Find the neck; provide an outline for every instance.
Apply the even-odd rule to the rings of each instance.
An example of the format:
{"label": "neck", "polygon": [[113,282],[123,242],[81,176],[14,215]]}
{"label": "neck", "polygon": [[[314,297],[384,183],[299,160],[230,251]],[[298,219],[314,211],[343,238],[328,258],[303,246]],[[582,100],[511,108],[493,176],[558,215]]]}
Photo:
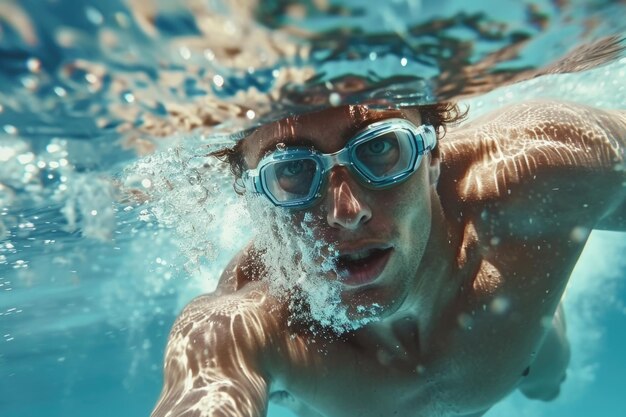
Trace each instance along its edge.
{"label": "neck", "polygon": [[441,322],[447,314],[458,295],[459,288],[463,280],[462,276],[457,269],[457,249],[459,245],[460,237],[445,217],[438,197],[434,192],[431,200],[432,216],[432,224],[428,243],[415,276],[414,284],[402,305],[394,314],[378,324],[382,328],[392,329],[397,322],[408,320],[415,323],[419,335],[420,345],[424,348],[429,345],[433,334],[440,326]]}

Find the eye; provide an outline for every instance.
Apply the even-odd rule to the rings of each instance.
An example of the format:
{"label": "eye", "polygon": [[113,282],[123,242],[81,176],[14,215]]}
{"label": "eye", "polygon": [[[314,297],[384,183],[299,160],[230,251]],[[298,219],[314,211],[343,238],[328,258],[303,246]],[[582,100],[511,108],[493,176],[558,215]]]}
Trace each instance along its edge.
{"label": "eye", "polygon": [[399,147],[398,139],[394,133],[389,133],[373,138],[357,147],[357,157],[363,161],[369,161],[372,163],[383,163],[388,159],[394,159]]}
{"label": "eye", "polygon": [[400,150],[401,145],[396,134],[393,131],[379,136],[360,144],[356,149],[356,158],[372,175],[377,176],[385,175],[396,166],[401,154]]}
{"label": "eye", "polygon": [[297,159],[295,160],[282,162],[275,164],[273,168],[274,172],[274,180],[277,186],[284,192],[295,194],[306,195],[312,185],[312,181],[316,174],[316,161],[309,159]]}
{"label": "eye", "polygon": [[280,175],[288,178],[297,176],[301,174],[304,170],[304,161],[300,160],[296,160],[283,164]]}
{"label": "eye", "polygon": [[392,147],[391,143],[387,140],[383,138],[377,138],[367,143],[366,146],[365,153],[364,151],[365,156],[368,154],[372,156],[376,155],[378,156],[383,155],[390,151]]}

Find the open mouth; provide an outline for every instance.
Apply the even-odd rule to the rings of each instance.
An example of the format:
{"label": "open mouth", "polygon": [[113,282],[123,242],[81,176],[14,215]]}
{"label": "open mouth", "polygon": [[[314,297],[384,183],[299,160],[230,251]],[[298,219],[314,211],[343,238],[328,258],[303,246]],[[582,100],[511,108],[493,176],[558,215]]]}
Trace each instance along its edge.
{"label": "open mouth", "polygon": [[336,265],[342,282],[347,285],[356,286],[367,284],[375,281],[384,269],[391,255],[393,248],[373,248],[339,256],[336,261]]}

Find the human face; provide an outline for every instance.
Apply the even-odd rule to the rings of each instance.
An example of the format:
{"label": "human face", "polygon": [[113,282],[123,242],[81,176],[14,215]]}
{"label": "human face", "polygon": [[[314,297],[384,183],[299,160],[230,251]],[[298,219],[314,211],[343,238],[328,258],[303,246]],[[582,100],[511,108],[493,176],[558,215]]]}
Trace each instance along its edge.
{"label": "human face", "polygon": [[[354,317],[360,316],[362,308],[377,305],[381,315],[391,314],[399,308],[416,282],[416,274],[429,236],[431,219],[430,203],[431,183],[429,176],[430,157],[427,157],[413,175],[403,182],[385,189],[372,189],[356,179],[353,173],[344,166],[335,166],[330,170],[320,199],[305,211],[294,212],[290,218],[296,226],[302,223],[307,213],[316,239],[333,246],[338,256],[336,260],[342,286],[342,300]],[[322,153],[330,154],[341,150],[355,134],[371,123],[392,118],[405,118],[417,126],[422,125],[418,111],[388,110],[371,110],[361,106],[344,106],[282,120],[259,128],[244,140],[242,147],[245,161],[249,169],[254,169],[265,155],[278,147],[311,147]]]}

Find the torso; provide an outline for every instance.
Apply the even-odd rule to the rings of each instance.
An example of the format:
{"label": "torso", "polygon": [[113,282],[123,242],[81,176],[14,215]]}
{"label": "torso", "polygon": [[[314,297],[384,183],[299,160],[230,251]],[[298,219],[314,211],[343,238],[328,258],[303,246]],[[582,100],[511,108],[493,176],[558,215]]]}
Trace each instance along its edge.
{"label": "torso", "polygon": [[[542,249],[547,257],[544,268],[528,263],[528,259],[511,260],[505,267],[482,260],[472,288],[459,289],[459,298],[440,319],[431,344],[424,346],[415,335],[414,324],[409,318],[395,334],[379,334],[376,330],[364,329],[354,334],[332,340],[301,335],[308,359],[287,363],[275,377],[278,383],[273,389],[287,392],[296,399],[313,407],[326,417],[357,416],[388,416],[392,415],[423,416],[480,415],[518,386],[532,363],[544,335],[549,328],[563,288],[554,288],[539,279],[547,274],[569,276],[570,271],[554,266],[547,249]],[[511,256],[523,249],[527,254],[539,252],[527,247],[508,250]],[[538,279],[533,286],[509,284],[519,279],[525,282]]]}
{"label": "torso", "polygon": [[[438,190],[442,202],[452,202],[442,208],[447,223],[459,237],[457,267],[450,273],[470,276],[469,280],[460,280],[450,277],[450,282],[460,282],[456,296],[438,317],[427,340],[416,337],[416,325],[410,318],[392,325],[394,332],[379,332],[374,325],[337,338],[317,337],[287,326],[286,311],[277,325],[291,331],[283,332],[267,357],[272,383],[270,392],[292,404],[305,416],[346,417],[402,416],[429,417],[480,415],[522,383],[541,348],[544,336],[551,329],[552,321],[569,277],[582,250],[592,225],[588,219],[560,217],[560,205],[581,203],[578,196],[566,187],[580,187],[581,182],[567,177],[569,172],[551,172],[550,181],[535,185],[527,178],[510,181],[494,195],[471,199],[481,193],[459,185],[482,168],[475,160],[446,162],[446,149],[443,141],[442,172]],[[462,146],[451,137],[448,147]],[[253,281],[244,285],[260,285]]]}
{"label": "torso", "polygon": [[[568,236],[555,236],[549,240],[510,242],[503,238],[496,242],[483,243],[481,219],[472,219],[459,224],[460,245],[465,247],[457,274],[469,274],[470,279],[458,289],[458,296],[434,325],[435,330],[427,342],[419,339],[415,323],[409,318],[393,325],[393,332],[379,331],[373,326],[337,338],[311,335],[288,326],[285,311],[283,328],[292,330],[284,333],[268,358],[273,382],[270,393],[287,405],[291,405],[304,416],[354,417],[406,415],[418,417],[443,416],[480,416],[520,384],[541,347],[542,339],[552,324],[552,319],[571,271],[585,242],[572,243]],[[556,257],[571,262],[555,262]],[[298,354],[285,355],[290,350]]]}

